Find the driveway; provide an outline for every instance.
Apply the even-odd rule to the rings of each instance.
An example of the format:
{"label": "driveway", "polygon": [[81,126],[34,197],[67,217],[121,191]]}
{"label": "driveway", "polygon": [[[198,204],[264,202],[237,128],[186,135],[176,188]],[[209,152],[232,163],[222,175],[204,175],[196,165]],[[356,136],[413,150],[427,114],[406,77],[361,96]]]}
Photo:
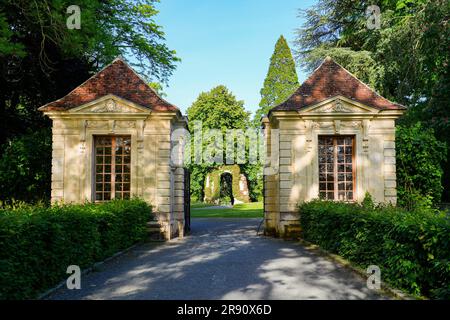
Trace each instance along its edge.
{"label": "driveway", "polygon": [[257,236],[255,232],[261,219],[238,219],[198,218],[192,220],[192,234],[188,237],[164,243],[149,243],[141,245],[122,255],[106,263],[98,270],[82,277],[80,290],[60,289],[51,295],[49,299],[379,299],[383,297],[367,288],[365,280],[347,269],[325,258],[310,252],[297,243]]}

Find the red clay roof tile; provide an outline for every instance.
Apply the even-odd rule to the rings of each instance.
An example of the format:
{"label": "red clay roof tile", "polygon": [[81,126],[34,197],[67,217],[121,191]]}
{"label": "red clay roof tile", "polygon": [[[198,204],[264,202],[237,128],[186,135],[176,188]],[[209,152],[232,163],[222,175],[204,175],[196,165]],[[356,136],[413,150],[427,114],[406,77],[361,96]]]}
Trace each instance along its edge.
{"label": "red clay roof tile", "polygon": [[151,88],[124,61],[119,58],[76,88],[64,97],[40,107],[39,110],[44,111],[63,111],[71,109],[93,101],[109,94],[112,94],[154,111],[178,111],[177,107],[169,103],[157,95],[155,91]]}
{"label": "red clay roof tile", "polygon": [[323,62],[297,90],[290,98],[283,103],[271,109],[269,113],[275,111],[287,111],[298,110],[316,104],[333,97],[340,95],[357,102],[359,102],[367,106],[382,110],[402,110],[406,108],[399,104],[394,103],[381,96],[355,77],[343,67],[338,64],[328,56]]}

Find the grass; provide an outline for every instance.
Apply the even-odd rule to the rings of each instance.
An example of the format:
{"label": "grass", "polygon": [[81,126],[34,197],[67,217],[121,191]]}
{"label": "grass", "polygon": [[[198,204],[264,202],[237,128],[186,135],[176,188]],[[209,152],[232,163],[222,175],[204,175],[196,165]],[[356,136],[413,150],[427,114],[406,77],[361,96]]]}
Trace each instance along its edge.
{"label": "grass", "polygon": [[219,209],[211,209],[209,210],[206,208],[212,205],[207,205],[201,206],[197,203],[194,203],[191,207],[191,217],[214,218],[263,218],[263,202],[256,202],[252,203],[235,204],[233,208]]}
{"label": "grass", "polygon": [[190,204],[191,210],[193,209],[204,208],[214,206],[214,204],[210,204],[201,202],[191,202],[191,206]]}

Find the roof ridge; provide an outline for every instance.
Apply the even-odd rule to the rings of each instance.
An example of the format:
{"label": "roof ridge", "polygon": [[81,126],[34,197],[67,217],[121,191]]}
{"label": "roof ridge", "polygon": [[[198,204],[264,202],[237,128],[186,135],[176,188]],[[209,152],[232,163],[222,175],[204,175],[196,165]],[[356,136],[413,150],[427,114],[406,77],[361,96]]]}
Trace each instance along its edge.
{"label": "roof ridge", "polygon": [[120,56],[119,56],[114,60],[119,60],[121,61],[145,84],[156,96],[164,102],[176,108],[178,108],[177,107],[160,96],[148,83],[146,79],[145,79],[138,73]]}
{"label": "roof ridge", "polygon": [[[406,107],[398,103],[391,101],[380,94],[374,89],[359,79],[352,73],[334,60],[328,55],[309,75],[308,77],[285,101],[270,109],[269,114],[273,111],[278,110],[297,110],[317,102],[324,101],[332,95],[341,95],[374,107],[382,110],[387,109],[406,109]],[[352,90],[349,86],[353,86]]]}
{"label": "roof ridge", "polygon": [[[150,86],[150,82],[142,76],[121,56],[117,57],[68,93],[59,99],[49,102],[39,108],[40,111],[44,111],[49,108],[64,109],[70,109],[72,104],[82,103],[82,101],[86,102],[89,98],[85,99],[81,96],[85,95],[84,91],[90,91],[98,98],[108,93],[114,94],[123,98],[129,96],[127,99],[131,101],[136,98],[142,106],[146,106],[151,109],[157,110],[162,109],[180,111],[177,107],[163,98]],[[114,78],[110,79],[111,75],[117,78],[120,84],[115,81]],[[123,76],[129,79],[122,81]],[[122,84],[122,88],[116,87]],[[132,91],[125,89],[132,88]],[[130,97],[134,95],[134,98]]]}
{"label": "roof ridge", "polygon": [[329,62],[333,62],[345,71],[351,76],[368,89],[376,95],[381,98],[386,100],[391,103],[402,107],[406,107],[398,103],[391,101],[380,94],[374,89],[370,87],[365,83],[362,81],[351,72],[340,64],[334,60],[329,56],[327,56],[324,61],[325,61],[328,59]]}

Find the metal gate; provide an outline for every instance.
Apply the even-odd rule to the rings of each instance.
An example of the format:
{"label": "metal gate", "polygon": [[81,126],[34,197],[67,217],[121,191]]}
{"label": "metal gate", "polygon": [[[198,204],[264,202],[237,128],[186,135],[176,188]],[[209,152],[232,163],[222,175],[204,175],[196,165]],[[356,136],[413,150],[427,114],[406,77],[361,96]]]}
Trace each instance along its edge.
{"label": "metal gate", "polygon": [[191,228],[190,227],[190,172],[189,170],[185,168],[184,171],[184,210],[185,226],[184,231],[186,234],[190,232]]}

